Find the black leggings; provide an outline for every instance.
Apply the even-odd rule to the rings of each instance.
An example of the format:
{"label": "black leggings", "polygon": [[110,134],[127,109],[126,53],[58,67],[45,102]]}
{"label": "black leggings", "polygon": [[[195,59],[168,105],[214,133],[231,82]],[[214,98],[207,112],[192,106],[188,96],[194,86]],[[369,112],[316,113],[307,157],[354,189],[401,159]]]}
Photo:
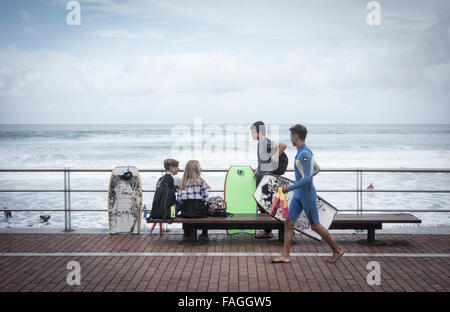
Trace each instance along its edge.
{"label": "black leggings", "polygon": [[[266,174],[270,174],[268,173],[261,173],[256,175],[256,185],[258,186],[262,179],[262,177]],[[257,203],[257,206],[260,213],[264,214],[268,214],[268,213],[262,206]],[[269,228],[263,228],[264,232],[268,234],[269,234],[273,231],[272,230],[269,226]]]}

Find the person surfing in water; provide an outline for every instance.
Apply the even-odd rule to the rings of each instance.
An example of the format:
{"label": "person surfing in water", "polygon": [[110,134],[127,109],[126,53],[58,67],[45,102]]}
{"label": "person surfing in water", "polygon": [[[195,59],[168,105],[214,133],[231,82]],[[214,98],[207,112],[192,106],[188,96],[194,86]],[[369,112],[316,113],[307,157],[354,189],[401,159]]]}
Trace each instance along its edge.
{"label": "person surfing in water", "polygon": [[327,229],[320,224],[318,215],[316,190],[313,183],[313,167],[314,163],[312,160],[313,155],[310,149],[305,145],[305,141],[307,134],[307,129],[303,125],[297,124],[289,129],[291,133],[290,137],[292,143],[297,149],[297,154],[295,158],[294,167],[296,183],[288,187],[284,186],[281,187],[283,192],[286,193],[290,191],[295,191],[289,206],[289,217],[285,222],[285,232],[283,252],[281,256],[272,259],[272,263],[287,263],[291,262],[289,255],[291,243],[294,233],[294,226],[295,222],[303,210],[304,210],[312,229],[316,232],[326,241],[333,251],[332,257],[327,261],[334,264],[344,254],[344,250],[338,246],[329,233]]}

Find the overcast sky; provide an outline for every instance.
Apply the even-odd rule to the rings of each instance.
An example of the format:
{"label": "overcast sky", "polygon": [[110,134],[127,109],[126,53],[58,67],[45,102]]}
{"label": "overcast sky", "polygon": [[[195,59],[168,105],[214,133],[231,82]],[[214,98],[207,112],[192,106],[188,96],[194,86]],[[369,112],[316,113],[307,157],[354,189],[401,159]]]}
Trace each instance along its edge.
{"label": "overcast sky", "polygon": [[380,0],[381,25],[369,26],[366,20],[368,1],[350,0],[321,1],[172,0],[81,0],[81,26],[69,26],[66,21],[68,0],[1,0],[0,8],[0,123],[192,123],[194,116],[203,117],[203,122],[248,123],[259,119],[271,123],[450,123],[450,1],[404,1]]}

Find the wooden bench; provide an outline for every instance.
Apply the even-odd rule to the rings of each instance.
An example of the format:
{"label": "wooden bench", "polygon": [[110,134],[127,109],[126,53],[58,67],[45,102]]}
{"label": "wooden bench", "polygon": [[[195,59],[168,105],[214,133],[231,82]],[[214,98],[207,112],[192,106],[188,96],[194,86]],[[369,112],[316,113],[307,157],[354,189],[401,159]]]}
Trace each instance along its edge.
{"label": "wooden bench", "polygon": [[[277,229],[279,234],[278,237],[279,242],[284,242],[284,223],[271,217],[267,214],[234,214],[233,216],[223,217],[213,217],[197,218],[193,219],[178,217],[172,220],[151,219],[147,219],[147,223],[161,222],[164,223],[182,223],[185,233],[195,231],[198,229],[259,229],[268,228]],[[409,213],[398,213],[394,214],[380,213],[366,213],[362,214],[356,213],[338,213],[335,217],[330,229],[364,229],[368,231],[366,243],[370,245],[377,244],[383,244],[375,240],[375,229],[382,229],[382,223],[421,223],[421,220]],[[196,234],[191,239],[196,239]]]}
{"label": "wooden bench", "polygon": [[409,213],[361,213],[338,213],[335,217],[329,229],[363,229],[367,230],[367,239],[364,244],[373,245],[383,245],[384,243],[375,240],[375,229],[382,229],[382,223],[422,223],[420,219]]}
{"label": "wooden bench", "polygon": [[185,233],[196,231],[198,229],[261,229],[266,228],[277,229],[279,234],[278,240],[283,243],[284,239],[284,223],[274,218],[267,214],[233,214],[235,215],[224,217],[211,217],[211,216],[203,218],[187,218],[177,217],[170,221],[158,219],[147,219],[147,223],[161,222],[164,223],[182,223]]}

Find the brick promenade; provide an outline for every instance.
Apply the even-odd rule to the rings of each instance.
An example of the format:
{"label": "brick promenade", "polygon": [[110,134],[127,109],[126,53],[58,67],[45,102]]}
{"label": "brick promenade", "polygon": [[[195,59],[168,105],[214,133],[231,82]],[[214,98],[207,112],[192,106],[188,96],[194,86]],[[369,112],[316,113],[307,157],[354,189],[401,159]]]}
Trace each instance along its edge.
{"label": "brick promenade", "polygon": [[[0,291],[34,292],[39,291],[133,291],[248,291],[252,292],[265,291],[413,291],[450,291],[450,235],[396,235],[378,234],[377,239],[389,242],[406,241],[409,246],[381,246],[371,247],[358,244],[357,240],[366,238],[366,234],[335,234],[335,238],[347,253],[337,264],[326,263],[329,251],[326,244],[296,234],[291,252],[295,253],[290,264],[271,264],[271,253],[279,253],[282,247],[275,240],[257,240],[250,236],[227,236],[223,234],[210,234],[210,244],[192,246],[180,244],[182,236],[177,234],[153,235],[58,234],[0,234]],[[79,262],[81,270],[81,286],[68,286],[66,279],[68,274],[67,263],[72,260]],[[369,271],[366,267],[369,261],[378,261],[381,266],[381,285],[369,286],[366,281]]]}

